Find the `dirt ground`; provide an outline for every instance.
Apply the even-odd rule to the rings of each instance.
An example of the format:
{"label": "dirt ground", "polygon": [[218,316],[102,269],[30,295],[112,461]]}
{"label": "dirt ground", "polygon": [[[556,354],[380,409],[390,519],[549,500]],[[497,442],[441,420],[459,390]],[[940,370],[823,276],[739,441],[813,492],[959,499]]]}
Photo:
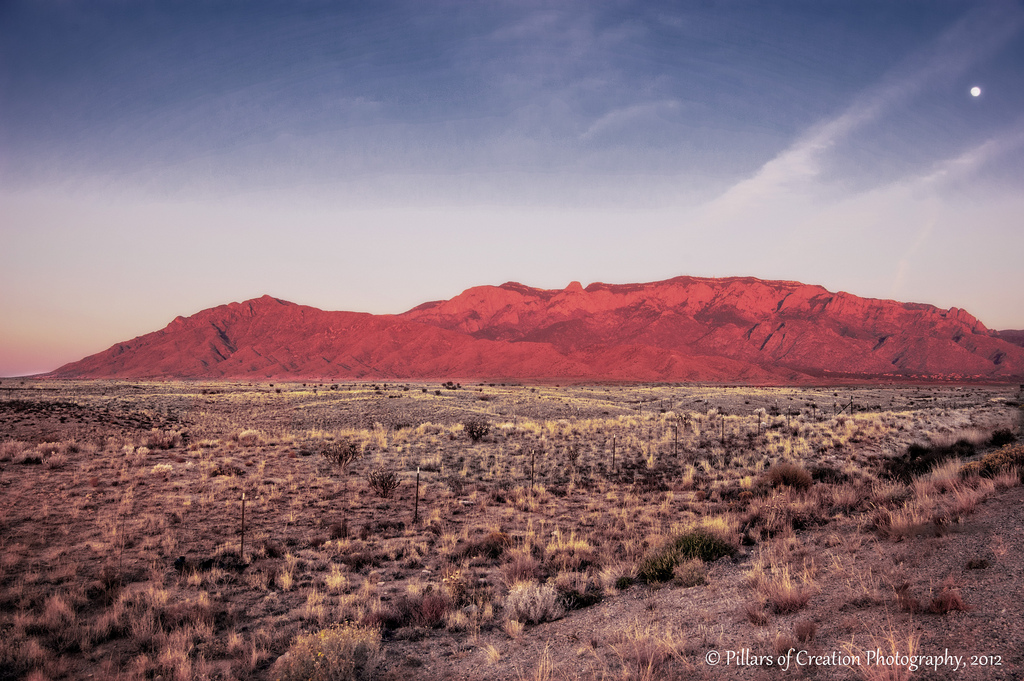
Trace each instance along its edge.
{"label": "dirt ground", "polygon": [[[371,678],[398,679],[856,678],[1015,679],[1024,676],[1020,561],[1024,516],[1018,468],[968,475],[962,466],[1018,447],[1022,414],[1016,386],[855,386],[808,388],[693,386],[584,386],[411,383],[290,384],[3,381],[0,388],[0,678],[290,679],[283,664],[300,656],[299,639],[345,622],[381,638]],[[694,534],[719,539],[727,555],[682,560],[665,547]],[[350,463],[331,462],[330,453],[349,452]],[[670,561],[662,577],[651,571],[659,559]]]}

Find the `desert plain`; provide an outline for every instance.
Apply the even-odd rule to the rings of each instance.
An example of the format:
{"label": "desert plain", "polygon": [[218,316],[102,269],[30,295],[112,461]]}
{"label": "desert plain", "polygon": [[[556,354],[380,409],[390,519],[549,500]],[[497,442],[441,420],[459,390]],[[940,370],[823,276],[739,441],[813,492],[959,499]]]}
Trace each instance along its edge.
{"label": "desert plain", "polygon": [[1017,386],[937,385],[738,387],[707,385],[521,385],[476,382],[172,382],[0,380],[0,679],[536,679],[1020,679],[1024,673],[1024,601],[1021,397]]}

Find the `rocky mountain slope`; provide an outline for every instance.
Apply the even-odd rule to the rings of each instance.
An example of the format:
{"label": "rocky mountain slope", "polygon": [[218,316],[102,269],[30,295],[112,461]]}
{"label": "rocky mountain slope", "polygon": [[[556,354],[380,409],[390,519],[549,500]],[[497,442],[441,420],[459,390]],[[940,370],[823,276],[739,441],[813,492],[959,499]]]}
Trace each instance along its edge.
{"label": "rocky mountain slope", "polygon": [[715,279],[680,277],[660,282],[621,285],[573,283],[563,290],[536,289],[515,283],[471,288],[449,300],[426,303],[398,316],[325,311],[268,297],[211,308],[56,370],[50,376],[64,378],[129,377],[133,378],[372,379],[460,378],[795,383],[825,380],[945,380],[1014,381],[1024,375],[1024,349],[1002,338],[964,310],[865,298],[794,282],[736,278]]}

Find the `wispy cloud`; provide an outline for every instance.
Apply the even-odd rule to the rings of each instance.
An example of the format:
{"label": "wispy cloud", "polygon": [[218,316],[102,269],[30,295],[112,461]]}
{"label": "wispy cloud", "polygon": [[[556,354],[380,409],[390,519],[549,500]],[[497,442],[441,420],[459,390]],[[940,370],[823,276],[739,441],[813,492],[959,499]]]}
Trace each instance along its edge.
{"label": "wispy cloud", "polygon": [[680,101],[672,100],[661,101],[637,104],[614,109],[597,118],[580,136],[581,141],[589,141],[607,134],[615,133],[627,128],[631,128],[644,123],[656,120],[661,116],[670,115],[681,107]]}
{"label": "wispy cloud", "polygon": [[[815,126],[763,166],[752,176],[733,185],[705,207],[706,218],[714,221],[743,216],[752,210],[758,211],[765,202],[808,187],[819,176],[827,153],[859,129],[881,118],[901,104],[913,98],[940,79],[948,79],[962,73],[996,51],[1024,28],[1024,8],[1015,3],[999,2],[970,12],[940,36],[927,48],[901,63],[876,85],[861,93],[844,112]],[[979,150],[979,154],[993,153],[994,149]]]}

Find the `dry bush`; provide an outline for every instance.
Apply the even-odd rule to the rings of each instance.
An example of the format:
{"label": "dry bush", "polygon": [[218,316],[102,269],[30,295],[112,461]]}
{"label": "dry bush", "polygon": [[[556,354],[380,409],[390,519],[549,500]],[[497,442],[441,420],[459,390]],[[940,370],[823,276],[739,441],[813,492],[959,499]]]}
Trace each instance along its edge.
{"label": "dry bush", "polygon": [[972,457],[975,452],[975,444],[963,437],[950,444],[934,444],[926,445],[918,443],[911,444],[903,455],[890,458],[885,462],[884,472],[887,477],[908,485],[915,477],[926,474],[934,468],[952,459],[962,459]]}
{"label": "dry bush", "polygon": [[966,478],[974,476],[992,477],[1016,467],[1020,471],[1024,470],[1024,444],[1010,444],[1002,447],[998,450],[985,455],[982,459],[966,464],[961,470],[961,476]]}
{"label": "dry bush", "polygon": [[681,659],[681,652],[684,647],[671,631],[659,635],[651,626],[643,627],[635,620],[633,625],[618,634],[609,646],[622,665],[625,678],[646,679],[662,678],[666,663],[674,658]]}
{"label": "dry bush", "polygon": [[262,432],[256,429],[244,429],[231,435],[230,439],[245,447],[252,447],[264,444],[264,438]]}
{"label": "dry bush", "polygon": [[19,456],[28,446],[24,443],[19,441],[7,440],[0,444],[0,461],[9,461]]}
{"label": "dry bush", "polygon": [[518,620],[514,619],[508,619],[504,622],[503,629],[508,636],[513,639],[518,639],[523,634],[524,628],[524,624]]}
{"label": "dry bush", "polygon": [[152,449],[158,449],[165,450],[172,449],[181,445],[183,440],[183,436],[181,432],[169,431],[162,431],[158,429],[153,429],[147,434],[143,440],[143,446]]}
{"label": "dry bush", "polygon": [[576,536],[572,531],[567,539],[560,531],[555,530],[551,541],[546,548],[546,554],[547,560],[555,571],[577,571],[589,567],[596,560],[593,548],[589,542]]}
{"label": "dry bush", "polygon": [[278,659],[274,667],[274,678],[284,681],[359,681],[372,679],[380,658],[380,633],[376,629],[350,624],[342,624],[323,629],[314,634],[307,634],[298,636],[285,655]]}
{"label": "dry bush", "polygon": [[786,655],[788,651],[798,649],[798,641],[791,633],[781,631],[777,632],[772,642],[772,650],[776,656]]}
{"label": "dry bush", "polygon": [[633,584],[637,577],[637,568],[635,564],[631,562],[621,561],[612,561],[604,564],[598,574],[599,581],[603,589],[606,593],[613,594],[619,591],[627,588]]}
{"label": "dry bush", "polygon": [[382,467],[368,473],[367,478],[368,483],[372,491],[379,497],[385,499],[390,498],[393,493],[400,484],[397,474],[392,470]]}
{"label": "dry bush", "polygon": [[699,559],[694,558],[680,563],[676,565],[673,571],[672,583],[677,586],[688,588],[707,584],[707,571],[703,562]]}
{"label": "dry bush", "polygon": [[[908,681],[916,675],[904,664],[899,664],[899,660],[919,655],[920,636],[914,633],[910,633],[904,637],[897,634],[890,628],[884,637],[880,638],[874,637],[866,647],[862,648],[852,643],[843,644],[843,650],[846,655],[859,657],[862,664],[851,668],[865,681]],[[874,664],[863,664],[867,657],[867,652],[880,650],[883,656],[894,659],[895,663],[890,665]]]}
{"label": "dry bush", "polygon": [[744,607],[744,612],[748,621],[757,626],[766,626],[769,620],[769,615],[765,610],[763,604],[759,602],[747,602]]}
{"label": "dry bush", "polygon": [[572,610],[587,607],[603,600],[603,592],[598,581],[590,572],[560,572],[554,578],[553,585],[561,595],[562,601],[567,610]]}
{"label": "dry bush", "polygon": [[493,531],[475,541],[469,542],[459,551],[452,554],[453,558],[465,558],[480,557],[497,561],[511,544],[511,538],[505,532]]}
{"label": "dry bush", "polygon": [[319,453],[328,463],[342,471],[344,471],[348,465],[359,458],[362,452],[359,446],[356,442],[345,439],[322,443],[319,448]]}
{"label": "dry bush", "polygon": [[774,490],[768,497],[755,499],[751,501],[744,515],[744,526],[748,534],[756,530],[762,537],[770,537],[796,530],[804,529],[822,523],[825,519],[822,513],[824,504],[820,501],[820,495],[811,493],[801,494],[791,489]]}
{"label": "dry bush", "polygon": [[814,481],[811,473],[797,464],[790,462],[781,462],[774,465],[765,472],[764,479],[767,484],[773,487],[787,486],[799,490],[809,489]]}
{"label": "dry bush", "polygon": [[501,574],[503,583],[510,588],[517,583],[537,580],[541,577],[540,562],[526,551],[518,550],[510,553],[510,560],[501,566]]}
{"label": "dry bush", "polygon": [[490,432],[490,424],[486,421],[479,418],[465,420],[462,424],[464,431],[467,435],[474,443],[478,442]]}
{"label": "dry bush", "polygon": [[943,585],[940,593],[933,598],[928,608],[929,612],[936,614],[945,614],[955,611],[966,611],[968,608],[962,597],[960,590],[955,585],[952,579],[948,579]]}
{"label": "dry bush", "polygon": [[510,589],[504,600],[504,607],[508,618],[521,622],[535,624],[559,619],[564,615],[565,611],[558,593],[555,588],[548,584],[541,585],[534,582],[518,582]]}
{"label": "dry bush", "polygon": [[765,576],[757,587],[760,593],[765,597],[775,613],[782,614],[795,612],[803,608],[808,602],[810,595],[809,588],[805,585],[801,586],[794,581],[787,565],[771,575]]}

